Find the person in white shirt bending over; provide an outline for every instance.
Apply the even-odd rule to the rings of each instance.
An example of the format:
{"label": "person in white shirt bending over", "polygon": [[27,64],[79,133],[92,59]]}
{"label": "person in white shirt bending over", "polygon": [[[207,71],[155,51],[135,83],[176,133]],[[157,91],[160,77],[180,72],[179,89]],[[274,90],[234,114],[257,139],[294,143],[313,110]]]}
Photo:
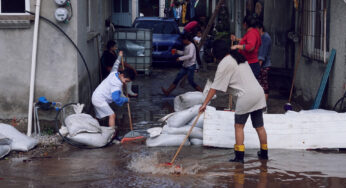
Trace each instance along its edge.
{"label": "person in white shirt bending over", "polygon": [[194,80],[194,74],[196,67],[196,48],[193,42],[190,42],[193,40],[190,40],[188,35],[183,35],[182,37],[182,41],[185,46],[184,51],[180,51],[175,49],[172,49],[172,53],[176,51],[178,55],[183,55],[178,58],[177,61],[183,61],[183,63],[182,67],[177,75],[175,79],[168,89],[162,88],[164,87],[161,88],[163,93],[167,96],[174,90],[181,79],[187,74],[189,83],[192,87],[198,91],[202,91],[202,88],[195,83]]}
{"label": "person in white shirt bending over", "polygon": [[112,109],[109,104],[113,102],[118,106],[122,106],[124,103],[129,102],[129,99],[121,96],[122,92],[122,88],[123,84],[133,81],[135,77],[135,72],[131,69],[126,69],[122,71],[118,72],[117,68],[119,65],[124,52],[120,51],[117,59],[113,66],[113,67],[110,73],[101,83],[96,89],[93,93],[92,98],[92,103],[95,109],[96,118],[100,119],[104,118],[108,116],[108,126],[115,128],[116,115]]}
{"label": "person in white shirt bending over", "polygon": [[266,160],[268,159],[267,136],[264,126],[262,109],[266,107],[266,102],[263,89],[258,82],[245,58],[240,53],[235,50],[229,52],[229,48],[226,42],[222,40],[216,40],[213,44],[212,53],[215,58],[221,60],[216,70],[214,81],[203,104],[200,108],[200,113],[204,112],[208,103],[215,94],[217,90],[230,93],[237,98],[234,121],[235,133],[235,143],[234,148],[235,154],[235,158],[230,160],[230,162],[239,162],[244,163],[244,154],[245,150],[244,143],[244,126],[249,116],[251,116],[252,124],[258,135],[260,143],[260,151],[257,153],[259,158]]}

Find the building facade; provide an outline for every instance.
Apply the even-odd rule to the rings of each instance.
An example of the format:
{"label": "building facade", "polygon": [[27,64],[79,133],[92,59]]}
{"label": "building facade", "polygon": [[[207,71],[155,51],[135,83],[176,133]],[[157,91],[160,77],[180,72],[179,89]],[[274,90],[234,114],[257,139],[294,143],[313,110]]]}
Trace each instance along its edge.
{"label": "building facade", "polygon": [[307,109],[310,109],[313,104],[319,88],[321,80],[326,68],[331,49],[336,49],[336,56],[323,97],[321,108],[332,109],[336,102],[344,95],[346,88],[346,36],[343,31],[346,31],[346,2],[342,0],[250,0],[244,1],[240,0],[231,0],[227,5],[230,11],[230,31],[240,37],[246,32],[241,29],[241,24],[243,17],[247,14],[257,14],[263,22],[265,28],[272,38],[272,69],[270,75],[272,79],[272,86],[280,89],[288,97],[293,77],[295,65],[297,69],[294,86],[293,98]]}
{"label": "building facade", "polygon": [[[32,51],[34,24],[34,17],[29,14],[24,12],[24,9],[35,13],[35,0],[22,0],[20,5],[16,0],[16,4],[9,3],[10,1],[1,2],[0,25],[0,105],[0,119],[26,118],[28,109],[29,99],[31,57]],[[90,104],[90,90],[88,82],[88,76],[81,57],[73,46],[63,34],[42,19],[40,19],[39,25],[36,72],[34,95],[35,102],[41,96],[45,96],[48,100],[60,102],[64,104],[71,102],[81,102],[86,104]],[[109,27],[105,26],[105,21],[111,17],[112,13],[112,1],[107,0],[91,1],[93,0],[74,1],[70,1],[73,9],[68,11],[70,19],[68,23],[57,22],[54,16],[54,13],[58,6],[54,1],[41,0],[40,15],[50,20],[57,25],[72,39],[84,56],[91,74],[92,86],[93,90],[99,82],[99,68],[98,53],[102,53],[102,47],[112,35]]]}

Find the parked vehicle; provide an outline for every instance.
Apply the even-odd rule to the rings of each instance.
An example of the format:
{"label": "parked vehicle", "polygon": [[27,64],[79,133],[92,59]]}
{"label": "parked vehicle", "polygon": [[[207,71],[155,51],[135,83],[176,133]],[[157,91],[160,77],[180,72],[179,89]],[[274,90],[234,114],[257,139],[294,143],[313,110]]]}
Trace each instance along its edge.
{"label": "parked vehicle", "polygon": [[175,63],[178,56],[178,54],[172,55],[171,50],[174,48],[181,50],[183,49],[182,42],[180,38],[180,33],[177,22],[172,18],[150,17],[137,17],[133,24],[133,28],[139,28],[152,29],[153,33],[153,39],[152,46],[153,44],[152,55],[152,60],[153,64],[171,63]]}

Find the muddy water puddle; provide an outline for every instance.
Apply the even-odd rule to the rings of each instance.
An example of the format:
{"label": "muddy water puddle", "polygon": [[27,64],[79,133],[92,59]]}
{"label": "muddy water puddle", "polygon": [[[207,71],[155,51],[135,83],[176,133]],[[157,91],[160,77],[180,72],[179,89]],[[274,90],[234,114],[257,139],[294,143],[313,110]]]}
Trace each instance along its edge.
{"label": "muddy water puddle", "polygon": [[[167,168],[159,165],[171,160],[176,151],[177,147],[166,147],[148,148],[143,144],[114,145],[99,149],[78,149],[66,144],[49,153],[43,158],[31,158],[27,156],[19,158],[11,158],[7,160],[0,160],[0,188],[5,187],[161,187],[269,187],[346,187],[346,153],[337,151],[325,151],[321,152],[301,150],[269,150],[270,160],[266,162],[258,160],[256,154],[258,150],[246,150],[244,164],[230,163],[229,159],[234,157],[233,150],[190,146],[184,146],[176,161],[177,165],[182,166],[178,174],[176,168]],[[174,78],[176,71],[165,76],[165,71],[154,72],[151,79],[147,78],[139,79],[136,84],[140,85],[139,91],[140,97],[135,99],[131,99],[131,106],[134,128],[144,133],[147,128],[158,126],[162,126],[157,120],[173,111],[173,97],[163,97],[160,90],[160,86],[167,86],[167,80],[170,81]],[[121,122],[121,134],[126,133],[128,129],[127,113]],[[207,76],[197,77],[197,83],[205,83]],[[173,94],[186,93],[187,89],[178,88]]]}
{"label": "muddy water puddle", "polygon": [[227,161],[233,156],[233,151],[226,149],[207,148],[190,146],[184,147],[175,164],[182,167],[180,172],[176,173],[175,169],[162,167],[158,164],[169,162],[176,151],[177,147],[157,148],[148,148],[144,145],[131,145],[113,145],[107,148],[88,150],[82,150],[66,145],[61,149],[42,159],[16,158],[0,161],[0,187],[128,187],[344,187],[346,183],[346,154],[335,152],[322,152],[298,150],[270,150],[270,158],[268,162],[258,160],[256,156],[256,150],[246,150],[245,164],[231,163]]}

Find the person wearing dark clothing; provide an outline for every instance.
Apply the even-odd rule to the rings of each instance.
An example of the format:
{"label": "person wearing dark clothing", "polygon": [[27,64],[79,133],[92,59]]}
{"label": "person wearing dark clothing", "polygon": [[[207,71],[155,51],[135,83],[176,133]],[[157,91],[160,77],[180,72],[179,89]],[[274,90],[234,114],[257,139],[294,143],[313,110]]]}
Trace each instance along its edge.
{"label": "person wearing dark clothing", "polygon": [[117,58],[118,57],[115,51],[117,50],[117,48],[116,44],[113,40],[109,40],[107,44],[107,48],[103,53],[103,54],[101,58],[101,76],[103,81],[109,74],[112,69],[113,65]]}
{"label": "person wearing dark clothing", "polygon": [[[117,48],[116,42],[112,40],[109,40],[107,43],[107,50],[104,51],[102,56],[101,59],[101,75],[103,81],[110,73],[116,60],[117,60],[118,56],[116,52]],[[136,97],[139,95],[138,94],[133,92],[132,89],[132,81],[126,84],[127,90],[128,95],[132,97]],[[124,68],[131,69],[137,76],[137,73],[135,69],[130,65],[125,62],[123,62],[124,64]],[[116,67],[117,70],[123,71],[123,70],[120,64],[120,67]]]}
{"label": "person wearing dark clothing", "polygon": [[271,63],[271,45],[272,41],[270,36],[267,32],[266,33],[262,24],[261,23],[258,27],[259,31],[261,35],[261,42],[262,42],[260,47],[258,57],[261,68],[259,79],[260,84],[264,90],[266,100],[268,100],[269,89],[268,80],[268,74],[270,69]]}

